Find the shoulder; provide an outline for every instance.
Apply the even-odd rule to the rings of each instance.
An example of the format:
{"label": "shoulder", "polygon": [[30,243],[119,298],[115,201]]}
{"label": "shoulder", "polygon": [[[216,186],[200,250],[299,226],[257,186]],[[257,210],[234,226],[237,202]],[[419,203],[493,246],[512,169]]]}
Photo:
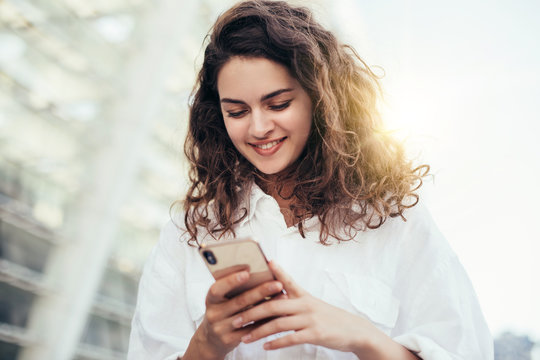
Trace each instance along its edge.
{"label": "shoulder", "polygon": [[184,217],[183,213],[174,214],[162,225],[160,233],[159,244],[166,247],[175,247],[179,245],[187,245],[189,238],[189,234],[185,227],[184,221]]}
{"label": "shoulder", "polygon": [[161,241],[168,241],[177,240],[181,241],[187,238],[187,234],[183,220],[183,214],[177,214],[168,219],[161,227],[160,238]]}
{"label": "shoulder", "polygon": [[423,200],[419,200],[417,204],[403,211],[403,216],[401,217],[389,218],[387,222],[392,229],[407,233],[421,234],[426,234],[438,231],[435,223],[427,206]]}
{"label": "shoulder", "polygon": [[190,254],[196,248],[188,244],[189,236],[183,225],[183,214],[177,214],[168,219],[161,227],[159,239],[153,248],[147,263],[147,267],[154,268],[168,267],[173,271],[177,271],[184,267],[182,265]]}
{"label": "shoulder", "polygon": [[411,208],[407,209],[403,214],[404,218],[398,217],[389,219],[380,229],[381,233],[398,247],[400,260],[404,263],[422,265],[432,267],[453,261],[456,256],[449,243],[439,229],[424,201],[421,201]]}

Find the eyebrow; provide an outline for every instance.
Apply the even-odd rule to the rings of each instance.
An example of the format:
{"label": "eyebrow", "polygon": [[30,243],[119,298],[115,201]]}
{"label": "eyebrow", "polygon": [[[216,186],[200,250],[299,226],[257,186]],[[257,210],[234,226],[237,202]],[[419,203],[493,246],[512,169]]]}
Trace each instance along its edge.
{"label": "eyebrow", "polygon": [[[286,88],[284,89],[280,89],[272,92],[268,94],[262,96],[260,100],[261,102],[269,99],[279,95],[286,92],[290,92],[294,90],[295,89],[290,88]],[[246,104],[245,103],[245,102],[241,100],[227,98],[223,98],[222,100],[221,98],[221,103]]]}

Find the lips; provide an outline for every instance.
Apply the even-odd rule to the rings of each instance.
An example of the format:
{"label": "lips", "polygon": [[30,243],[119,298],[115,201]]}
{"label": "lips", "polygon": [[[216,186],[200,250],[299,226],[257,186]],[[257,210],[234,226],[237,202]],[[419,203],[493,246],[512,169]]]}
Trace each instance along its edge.
{"label": "lips", "polygon": [[269,149],[272,147],[285,140],[286,137],[266,143],[260,144],[249,144],[251,145],[264,150]]}
{"label": "lips", "polygon": [[263,155],[271,155],[277,151],[280,148],[283,141],[287,139],[287,137],[283,137],[283,138],[270,141],[253,143],[249,143],[258,154]]}

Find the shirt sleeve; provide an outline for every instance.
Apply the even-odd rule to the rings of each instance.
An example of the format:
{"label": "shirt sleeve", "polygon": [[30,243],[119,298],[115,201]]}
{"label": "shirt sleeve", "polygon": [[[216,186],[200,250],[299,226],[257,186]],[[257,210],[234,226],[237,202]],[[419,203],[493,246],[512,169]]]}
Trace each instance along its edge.
{"label": "shirt sleeve", "polygon": [[195,325],[189,314],[184,288],[184,265],[187,244],[180,241],[181,233],[170,220],[162,229],[159,241],[152,251],[143,271],[139,285],[137,303],[132,323],[127,360],[146,360],[150,359],[169,360],[174,360],[183,355],[195,330]]}
{"label": "shirt sleeve", "polygon": [[493,342],[472,285],[461,263],[439,231],[427,211],[420,211],[417,215],[421,219],[411,219],[413,231],[407,236],[408,240],[403,243],[406,247],[405,254],[407,271],[402,271],[404,278],[400,280],[403,284],[402,292],[408,295],[402,298],[400,314],[392,335],[394,340],[414,352],[423,360],[445,360],[470,359],[493,360]]}

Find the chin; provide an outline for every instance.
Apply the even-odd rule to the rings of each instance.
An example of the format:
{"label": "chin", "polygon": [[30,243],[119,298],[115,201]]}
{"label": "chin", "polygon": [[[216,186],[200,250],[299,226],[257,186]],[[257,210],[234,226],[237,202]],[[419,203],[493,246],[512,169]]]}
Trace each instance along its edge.
{"label": "chin", "polygon": [[284,170],[287,166],[276,164],[254,164],[255,167],[262,173],[266,175],[272,175],[277,174]]}
{"label": "chin", "polygon": [[276,169],[264,167],[257,167],[258,170],[262,173],[266,175],[273,175],[278,173],[282,171],[284,169],[280,168]]}
{"label": "chin", "polygon": [[266,175],[278,175],[283,173],[291,168],[292,164],[275,164],[271,165],[269,164],[261,165],[253,164],[260,172]]}

